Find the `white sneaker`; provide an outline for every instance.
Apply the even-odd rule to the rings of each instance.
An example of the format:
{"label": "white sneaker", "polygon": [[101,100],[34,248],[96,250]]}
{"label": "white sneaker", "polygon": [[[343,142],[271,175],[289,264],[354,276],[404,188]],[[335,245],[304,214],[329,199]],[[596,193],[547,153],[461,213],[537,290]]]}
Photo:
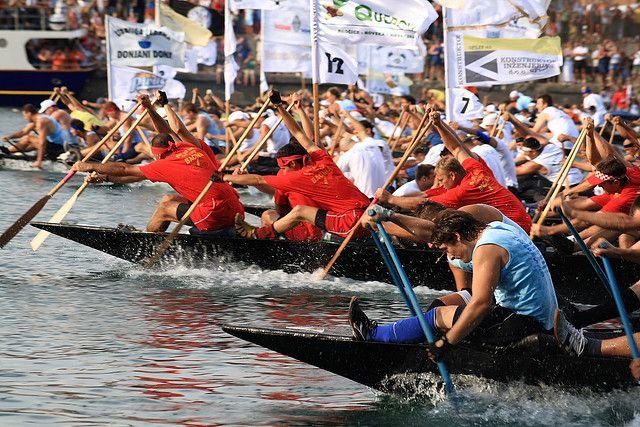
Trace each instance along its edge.
{"label": "white sneaker", "polygon": [[561,348],[573,355],[580,356],[584,351],[587,340],[582,331],[575,328],[566,318],[562,310],[556,309],[554,316],[554,334]]}

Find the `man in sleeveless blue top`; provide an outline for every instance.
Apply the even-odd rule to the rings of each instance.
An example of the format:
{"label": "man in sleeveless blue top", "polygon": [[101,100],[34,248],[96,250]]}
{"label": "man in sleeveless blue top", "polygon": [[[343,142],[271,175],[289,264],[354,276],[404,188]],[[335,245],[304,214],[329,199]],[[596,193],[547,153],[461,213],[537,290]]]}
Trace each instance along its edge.
{"label": "man in sleeveless blue top", "polygon": [[[542,255],[523,230],[515,225],[499,221],[484,223],[465,212],[448,209],[438,214],[433,222],[394,214],[383,219],[408,228],[423,227],[422,235],[429,234],[432,245],[446,251],[449,258],[471,266],[473,272],[471,299],[466,305],[436,307],[423,314],[430,325],[440,336],[431,348],[432,352],[441,353],[449,346],[465,340],[499,345],[513,342],[535,333],[550,332],[553,328],[553,316],[558,304],[549,271]],[[412,343],[424,341],[425,337],[416,317],[400,320],[388,325],[380,325],[370,320],[360,308],[357,297],[353,297],[349,308],[349,319],[355,339],[381,342]]]}

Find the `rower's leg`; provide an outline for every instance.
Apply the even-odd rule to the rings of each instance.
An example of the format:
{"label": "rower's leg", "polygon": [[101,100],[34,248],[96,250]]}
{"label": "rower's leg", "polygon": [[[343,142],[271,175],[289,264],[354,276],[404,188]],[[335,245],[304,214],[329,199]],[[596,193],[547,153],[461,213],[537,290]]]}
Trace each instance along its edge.
{"label": "rower's leg", "polygon": [[38,146],[37,145],[37,137],[30,135],[26,135],[21,137],[19,141],[13,145],[8,147],[9,151],[13,153],[23,151],[25,152],[30,151],[37,150]]}
{"label": "rower's leg", "polygon": [[171,222],[179,222],[180,220],[177,216],[177,212],[178,206],[182,203],[190,203],[186,198],[176,195],[165,195],[160,202],[156,210],[153,214],[147,225],[146,230],[150,232],[159,232],[166,231]]}
{"label": "rower's leg", "polygon": [[281,234],[293,228],[299,223],[303,221],[314,224],[318,209],[319,208],[297,205],[286,215],[273,223],[273,228],[276,233]]}
{"label": "rower's leg", "polygon": [[[578,329],[592,324],[618,317],[619,315],[615,301],[608,295],[604,302],[596,306],[589,309],[573,313],[569,316],[572,322]],[[630,287],[621,291],[622,301],[627,312],[630,313],[640,309],[640,280]]]}

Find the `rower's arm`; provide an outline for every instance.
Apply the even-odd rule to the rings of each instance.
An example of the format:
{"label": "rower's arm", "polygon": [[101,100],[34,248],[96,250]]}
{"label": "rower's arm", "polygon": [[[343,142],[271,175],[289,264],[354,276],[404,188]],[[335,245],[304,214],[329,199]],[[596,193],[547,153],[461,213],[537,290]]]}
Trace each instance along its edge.
{"label": "rower's arm", "polygon": [[190,143],[199,148],[202,148],[201,142],[190,132],[189,132],[184,123],[178,116],[173,109],[169,104],[164,106],[167,117],[167,121],[169,125],[170,129],[170,134],[175,133],[179,137],[181,141]]}
{"label": "rower's arm", "polygon": [[585,122],[587,128],[586,143],[586,152],[587,158],[592,165],[594,166],[602,160],[614,157],[621,161],[627,167],[631,166],[629,162],[625,160],[623,156],[598,133],[594,131],[592,119],[587,119]]}
{"label": "rower's arm", "polygon": [[34,131],[36,126],[35,123],[29,122],[23,129],[6,136],[2,138],[5,139],[12,139],[21,137],[28,134],[32,131]]}
{"label": "rower's arm", "polygon": [[505,249],[496,245],[481,245],[474,250],[473,259],[472,298],[456,322],[446,334],[447,340],[452,344],[456,344],[461,341],[479,325],[482,320],[490,311],[494,303],[494,299],[493,292],[498,284],[500,277],[500,272],[504,264],[504,259],[508,254]]}
{"label": "rower's arm", "polygon": [[625,232],[640,232],[640,217],[633,217],[623,213],[606,213],[577,210],[572,212],[572,217],[579,220],[587,222],[591,224],[596,225],[605,229],[614,230]]}
{"label": "rower's arm", "polygon": [[141,171],[140,167],[122,162],[108,162],[103,164],[101,163],[79,161],[74,164],[72,168],[73,170],[81,172],[94,172],[112,177],[120,177],[124,178],[128,177],[145,179],[145,175]]}
{"label": "rower's arm", "polygon": [[429,116],[433,123],[433,125],[437,130],[445,146],[455,157],[460,163],[469,158],[477,159],[477,156],[468,149],[460,140],[452,128],[447,125],[442,121],[438,112],[431,112]]}
{"label": "rower's arm", "polygon": [[294,109],[300,118],[301,123],[305,134],[311,139],[313,139],[314,131],[313,125],[310,119],[306,113],[302,104],[303,95],[299,93],[292,94],[290,99],[293,104]]}
{"label": "rower's arm", "polygon": [[264,180],[263,176],[254,174],[248,174],[230,175],[228,174],[223,176],[223,181],[239,185],[244,185],[257,186],[268,185],[266,181]]}
{"label": "rower's arm", "polygon": [[35,130],[38,134],[38,146],[37,153],[36,162],[42,162],[46,153],[47,140],[46,139],[49,133],[46,125],[50,123],[49,120],[42,117],[40,117],[37,121],[35,128]]}
{"label": "rower's arm", "polygon": [[284,122],[291,134],[305,149],[309,153],[320,149],[313,141],[312,139],[308,137],[288,111],[286,109],[283,104],[274,105]]}
{"label": "rower's arm", "polygon": [[[404,238],[408,238],[417,242],[426,243],[430,242],[434,227],[434,223],[428,220],[402,214],[394,213],[384,224],[391,223],[396,225],[385,228],[389,233]],[[363,224],[368,223],[372,225],[373,221],[369,215],[365,214],[361,220]]]}

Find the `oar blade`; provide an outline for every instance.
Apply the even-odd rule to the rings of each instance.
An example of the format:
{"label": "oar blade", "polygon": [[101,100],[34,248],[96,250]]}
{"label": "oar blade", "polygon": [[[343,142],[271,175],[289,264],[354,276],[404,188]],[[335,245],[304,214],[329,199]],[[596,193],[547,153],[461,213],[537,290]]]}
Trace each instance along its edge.
{"label": "oar blade", "polygon": [[[75,194],[47,221],[50,223],[60,223],[66,216],[73,207],[78,198]],[[51,234],[47,231],[41,230],[31,242],[31,247],[33,251],[37,251],[47,238]]]}
{"label": "oar blade", "polygon": [[44,196],[37,202],[4,232],[0,237],[0,248],[3,248],[7,244],[39,213],[50,199],[51,199],[51,195],[48,194]]}
{"label": "oar blade", "polygon": [[178,224],[171,232],[162,242],[157,248],[155,252],[151,257],[147,259],[144,265],[145,270],[150,268],[157,263],[171,245],[181,228],[181,224]]}

